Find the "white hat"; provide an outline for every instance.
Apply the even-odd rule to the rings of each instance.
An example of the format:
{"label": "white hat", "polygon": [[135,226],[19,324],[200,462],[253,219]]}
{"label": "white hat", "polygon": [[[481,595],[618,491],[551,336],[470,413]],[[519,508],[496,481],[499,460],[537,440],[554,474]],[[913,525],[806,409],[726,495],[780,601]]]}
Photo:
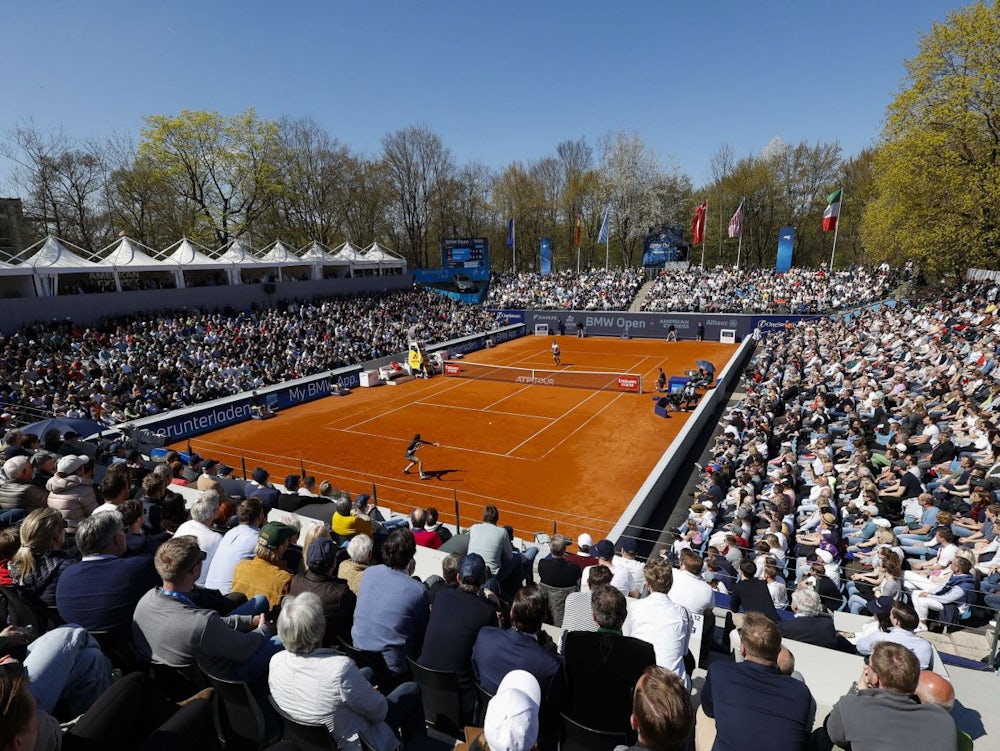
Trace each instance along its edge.
{"label": "white hat", "polygon": [[491,751],[528,751],[534,746],[538,736],[538,715],[541,697],[540,687],[537,680],[525,670],[515,670],[508,673],[501,682],[494,697],[489,702],[483,727],[485,739]]}
{"label": "white hat", "polygon": [[877,518],[872,520],[875,525],[879,527],[887,528],[891,528],[891,524],[888,519],[882,518]]}
{"label": "white hat", "polygon": [[831,564],[833,561],[833,555],[827,550],[821,548],[816,550],[815,555],[820,559],[826,564]]}
{"label": "white hat", "polygon": [[88,457],[82,456],[66,455],[59,459],[57,463],[57,471],[62,474],[71,474],[83,466],[89,461]]}
{"label": "white hat", "polygon": [[578,547],[582,548],[586,547],[589,548],[593,543],[592,537],[587,533],[581,533],[577,539],[577,543]]}

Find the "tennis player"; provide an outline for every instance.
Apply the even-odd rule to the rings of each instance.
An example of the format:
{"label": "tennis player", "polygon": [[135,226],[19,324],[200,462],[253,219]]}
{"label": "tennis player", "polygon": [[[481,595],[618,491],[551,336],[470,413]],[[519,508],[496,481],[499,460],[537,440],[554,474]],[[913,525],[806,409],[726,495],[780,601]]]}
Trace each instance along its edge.
{"label": "tennis player", "polygon": [[440,443],[429,442],[421,439],[421,434],[417,433],[407,447],[405,457],[409,463],[403,470],[403,474],[409,474],[412,467],[416,464],[418,468],[420,479],[423,480],[429,479],[429,475],[424,473],[422,461],[416,454],[421,445],[427,445],[440,446]]}
{"label": "tennis player", "polygon": [[561,366],[561,349],[558,341],[554,339],[552,343],[551,348],[552,355],[554,362],[557,366]]}

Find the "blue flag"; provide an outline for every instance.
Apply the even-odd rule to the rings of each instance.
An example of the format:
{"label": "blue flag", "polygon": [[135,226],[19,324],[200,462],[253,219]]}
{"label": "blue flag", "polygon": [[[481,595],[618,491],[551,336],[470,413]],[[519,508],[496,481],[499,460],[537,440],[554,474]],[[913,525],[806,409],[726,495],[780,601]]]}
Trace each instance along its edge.
{"label": "blue flag", "polygon": [[514,218],[511,218],[508,223],[508,235],[506,239],[506,247],[513,249],[515,245],[515,222]]}
{"label": "blue flag", "polygon": [[605,209],[597,243],[605,243],[608,241],[609,231],[609,217],[610,205]]}

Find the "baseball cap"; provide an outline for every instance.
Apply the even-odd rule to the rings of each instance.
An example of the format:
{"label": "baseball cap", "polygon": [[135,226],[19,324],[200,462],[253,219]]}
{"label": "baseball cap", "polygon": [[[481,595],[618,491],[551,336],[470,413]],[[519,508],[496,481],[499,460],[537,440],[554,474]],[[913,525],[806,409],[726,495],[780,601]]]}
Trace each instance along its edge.
{"label": "baseball cap", "polygon": [[203,469],[210,471],[220,464],[216,459],[207,459],[203,464]]}
{"label": "baseball cap", "polygon": [[51,453],[43,451],[39,451],[32,455],[31,462],[35,467],[40,467],[50,460],[54,460],[56,457]]}
{"label": "baseball cap", "polygon": [[71,474],[83,466],[89,461],[88,457],[82,456],[67,455],[62,457],[57,463],[57,471],[63,474]]}
{"label": "baseball cap", "polygon": [[833,561],[833,555],[827,550],[820,548],[815,551],[815,554],[818,559],[822,560],[824,564],[831,564]]}
{"label": "baseball cap", "polygon": [[619,543],[619,548],[622,552],[635,555],[637,547],[636,542],[634,538],[627,537],[622,539]]}
{"label": "baseball cap", "polygon": [[535,744],[538,734],[538,717],[541,693],[537,679],[525,670],[515,670],[508,673],[501,682],[494,697],[489,702],[483,727],[485,739],[491,751],[529,751]]}
{"label": "baseball cap", "polygon": [[476,553],[469,553],[461,559],[458,571],[459,582],[480,585],[486,580],[487,567],[482,556]]}
{"label": "baseball cap", "polygon": [[325,538],[317,538],[310,545],[307,552],[307,564],[310,569],[317,568],[325,568],[335,560],[336,554],[336,548],[331,539]]}
{"label": "baseball cap", "polygon": [[602,559],[609,560],[613,558],[614,554],[614,546],[608,539],[603,539],[591,546],[591,554]]}
{"label": "baseball cap", "polygon": [[267,522],[261,529],[259,535],[259,539],[265,543],[269,548],[277,548],[283,543],[291,539],[297,534],[297,530],[291,526],[276,522]]}
{"label": "baseball cap", "polygon": [[587,533],[581,533],[577,539],[577,543],[578,547],[583,548],[589,548],[593,543],[592,537]]}

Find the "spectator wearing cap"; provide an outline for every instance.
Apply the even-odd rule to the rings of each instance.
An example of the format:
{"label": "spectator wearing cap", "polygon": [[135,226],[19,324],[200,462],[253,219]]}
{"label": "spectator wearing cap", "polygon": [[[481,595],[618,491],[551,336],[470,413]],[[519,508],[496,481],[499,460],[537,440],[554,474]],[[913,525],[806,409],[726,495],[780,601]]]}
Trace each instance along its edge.
{"label": "spectator wearing cap", "polygon": [[404,674],[408,669],[406,657],[417,659],[429,616],[429,594],[422,582],[410,577],[416,546],[413,535],[408,529],[397,529],[391,533],[383,543],[381,551],[384,564],[369,567],[362,577],[352,632],[353,644],[359,649],[382,652],[389,670],[395,675]]}
{"label": "spectator wearing cap", "polygon": [[162,581],[162,587],[155,587],[146,592],[135,608],[132,624],[133,643],[138,654],[154,663],[182,669],[200,682],[200,667],[215,676],[251,682],[259,681],[266,676],[268,663],[272,655],[280,649],[280,644],[270,639],[271,630],[263,616],[233,615],[221,617],[214,610],[198,608],[190,597],[205,558],[195,537],[175,536],[160,546],[155,557],[156,571]]}
{"label": "spectator wearing cap", "polygon": [[49,492],[48,505],[60,511],[67,523],[68,531],[73,532],[82,520],[90,515],[99,506],[93,486],[93,471],[87,472],[91,462],[87,457],[80,455],[68,455],[60,458],[56,466],[57,472],[49,481],[46,487]]}
{"label": "spectator wearing cap", "polygon": [[568,633],[564,646],[565,665],[568,693],[566,714],[579,723],[599,730],[620,732],[628,727],[632,708],[631,695],[638,680],[647,667],[657,663],[657,657],[653,645],[647,640],[623,635],[622,628],[628,613],[626,597],[613,587],[605,586],[593,590],[591,599],[592,615],[598,627],[596,632],[575,631]]}
{"label": "spectator wearing cap", "polygon": [[583,571],[594,564],[595,561],[590,551],[593,541],[591,535],[587,533],[581,533],[577,539],[577,546],[578,552],[575,553],[567,551],[566,555],[566,559],[579,567],[582,575]]}
{"label": "spectator wearing cap", "polygon": [[529,672],[522,670],[513,670],[506,675],[498,686],[496,694],[488,705],[485,717],[482,738],[485,743],[470,743],[470,751],[485,749],[489,751],[530,751],[537,748],[540,729],[540,711],[542,695],[538,680]]}
{"label": "spectator wearing cap", "polygon": [[625,624],[624,633],[649,643],[655,649],[655,663],[673,672],[689,686],[691,680],[684,663],[688,651],[692,620],[687,610],[670,599],[669,593],[673,585],[673,570],[670,564],[662,559],[653,559],[646,566],[647,581],[650,591],[649,596],[632,604]]}
{"label": "spectator wearing cap", "polygon": [[241,501],[237,508],[238,524],[223,535],[212,559],[205,582],[206,588],[217,590],[225,596],[232,591],[233,573],[237,565],[242,561],[253,559],[260,531],[267,519],[260,498],[248,498]]}
{"label": "spectator wearing cap", "polygon": [[493,603],[480,591],[488,576],[485,562],[479,554],[471,553],[461,558],[458,569],[458,587],[443,587],[436,594],[418,663],[430,669],[456,673],[462,697],[463,711],[471,712],[476,701],[475,678],[472,665],[473,648],[480,630],[485,627],[498,625],[498,612]]}
{"label": "spectator wearing cap", "polygon": [[888,616],[889,630],[875,629],[862,635],[856,641],[855,648],[859,654],[867,656],[871,654],[876,643],[883,641],[890,641],[905,646],[915,654],[922,669],[931,669],[933,665],[933,651],[931,643],[917,634],[915,630],[919,624],[919,618],[914,608],[907,603],[883,595],[868,602],[865,608],[877,618]]}
{"label": "spectator wearing cap", "polygon": [[191,485],[196,484],[202,473],[203,457],[196,453],[190,453],[187,464],[182,470],[182,477]]}
{"label": "spectator wearing cap", "polygon": [[220,504],[227,503],[232,503],[229,495],[225,488],[219,480],[217,473],[221,463],[214,459],[207,459],[201,465],[201,473],[198,477],[195,483],[196,488],[200,491],[212,490],[218,493]]}
{"label": "spectator wearing cap", "polygon": [[435,550],[441,547],[443,541],[435,531],[430,531],[426,529],[427,511],[423,508],[417,507],[411,512],[410,519],[410,525],[415,541],[418,546],[427,547]]}
{"label": "spectator wearing cap", "polygon": [[286,550],[298,533],[294,527],[277,522],[267,522],[260,530],[252,559],[240,561],[234,568],[233,576],[232,591],[242,593],[249,599],[260,593],[267,598],[269,607],[273,608],[280,604],[281,599],[288,591],[292,577],[283,556]]}
{"label": "spectator wearing cap", "polygon": [[[47,505],[48,493],[36,485],[32,481],[34,469],[28,456],[17,455],[8,459],[3,464],[5,479],[0,487],[0,509],[9,516],[21,518],[34,509],[43,508]],[[7,514],[15,511],[19,512],[16,514]],[[11,521],[5,521],[5,525],[11,523]]]}
{"label": "spectator wearing cap", "polygon": [[194,499],[188,499],[185,505],[190,515],[190,519],[181,524],[174,533],[179,536],[190,535],[196,537],[202,550],[207,556],[199,579],[196,583],[198,587],[205,587],[207,575],[216,550],[222,539],[222,535],[212,528],[212,524],[218,513],[219,505],[219,496],[214,490],[200,491]]}
{"label": "spectator wearing cap", "polygon": [[120,557],[126,552],[126,536],[121,516],[117,513],[102,513],[84,519],[77,528],[75,541],[82,557],[81,562],[65,569],[60,576],[56,590],[56,601],[60,616],[65,622],[78,624],[90,631],[111,631],[117,639],[126,640],[130,631],[133,611],[141,596],[159,582],[150,556]]}
{"label": "spectator wearing cap", "polygon": [[560,589],[571,587],[579,587],[582,571],[577,565],[567,559],[567,547],[573,543],[569,538],[556,534],[551,539],[549,545],[550,555],[539,561],[538,570],[540,582],[548,587]]}
{"label": "spectator wearing cap", "polygon": [[[626,567],[614,565],[614,544],[609,540],[603,539],[591,546],[591,552],[596,560],[594,564],[607,566],[612,572],[612,578],[611,585],[628,597],[638,597],[639,593],[630,570]],[[588,571],[584,570],[583,578],[586,582]],[[587,591],[587,586],[581,585],[581,591]]]}
{"label": "spectator wearing cap", "polygon": [[634,537],[623,537],[618,544],[618,554],[614,557],[612,562],[615,567],[623,567],[629,570],[636,589],[640,594],[644,592],[646,585],[643,562],[636,558],[637,542]]}
{"label": "spectator wearing cap", "polygon": [[319,598],[326,622],[326,627],[322,645],[326,647],[336,647],[340,640],[350,642],[352,628],[357,599],[344,580],[336,577],[338,548],[329,538],[321,537],[313,540],[306,551],[307,570],[293,576],[288,590],[290,595],[296,595],[306,592],[312,592]]}
{"label": "spectator wearing cap", "polygon": [[252,479],[245,484],[243,495],[245,497],[256,497],[260,499],[266,512],[278,507],[279,498],[281,494],[280,491],[270,485],[268,481],[269,475],[267,471],[262,467],[256,467],[252,472]]}
{"label": "spectator wearing cap", "polygon": [[46,488],[47,482],[55,475],[57,461],[56,457],[51,453],[44,451],[37,451],[31,458],[31,462],[34,469],[32,483],[44,489]]}

